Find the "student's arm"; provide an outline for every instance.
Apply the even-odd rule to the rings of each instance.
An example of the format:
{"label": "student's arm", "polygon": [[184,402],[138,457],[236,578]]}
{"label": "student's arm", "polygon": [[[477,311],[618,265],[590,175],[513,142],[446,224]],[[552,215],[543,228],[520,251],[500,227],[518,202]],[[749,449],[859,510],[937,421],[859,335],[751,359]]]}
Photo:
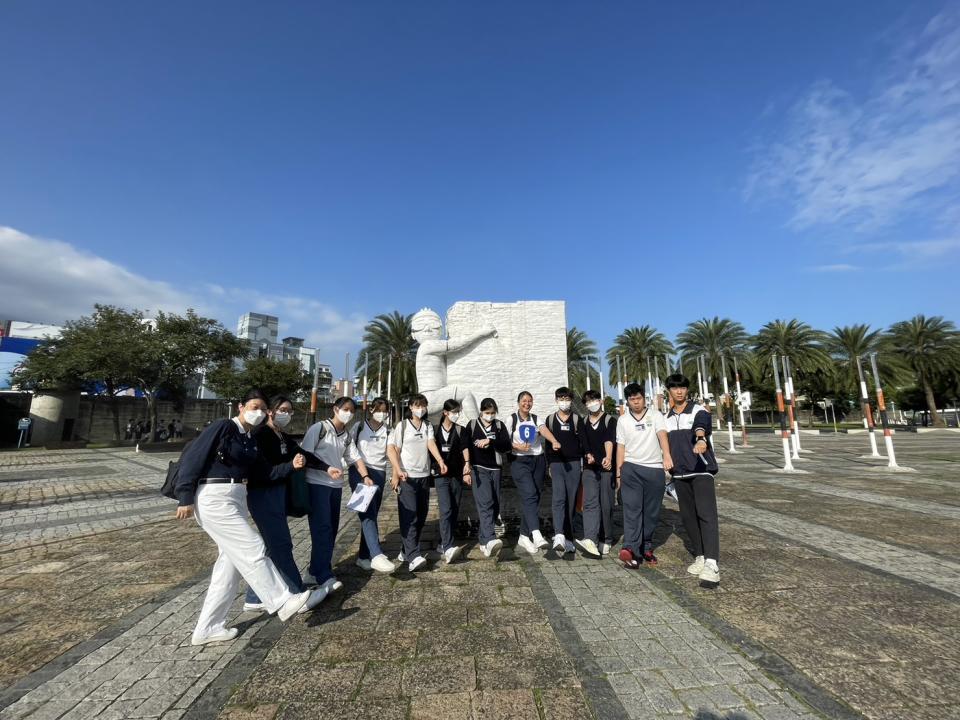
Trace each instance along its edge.
{"label": "student's arm", "polygon": [[709,443],[707,439],[711,433],[712,429],[712,420],[710,415],[706,410],[702,409],[696,413],[694,420],[693,427],[694,438],[693,439],[694,445],[693,449],[694,453],[701,454],[705,452],[709,449]]}
{"label": "student's arm", "polygon": [[463,482],[468,485],[472,485],[472,473],[469,454],[469,447],[464,446],[462,450],[464,465],[462,476]]}
{"label": "student's arm", "polygon": [[391,478],[390,481],[392,489],[396,490],[400,482],[404,482],[407,478],[406,473],[402,470],[400,460],[399,448],[395,445],[388,441],[387,450],[387,456],[392,468]]}
{"label": "student's arm", "polygon": [[229,430],[229,424],[233,420],[223,420],[206,428],[190,445],[181,458],[175,490],[179,505],[177,513],[177,517],[181,519],[190,517],[192,514],[197,485],[203,474],[207,469],[208,463],[213,453]]}
{"label": "student's arm", "polygon": [[428,450],[435,460],[437,462],[441,475],[445,475],[447,471],[447,467],[436,443],[435,438],[431,435],[427,441],[427,446]]}
{"label": "student's arm", "polygon": [[495,450],[504,453],[509,452],[512,447],[512,443],[504,423],[498,421],[498,426],[499,430],[494,443]]}
{"label": "student's arm", "polygon": [[604,443],[605,456],[601,463],[602,468],[605,470],[611,470],[613,463],[613,455],[615,443],[607,439]]}
{"label": "student's arm", "polygon": [[305,450],[303,446],[298,444],[296,447],[296,452],[304,456],[306,463],[306,467],[310,469],[317,469],[325,472],[328,471],[330,466],[320,458],[309,451]]}
{"label": "student's arm", "polygon": [[593,455],[589,450],[588,440],[586,431],[587,423],[585,420],[580,426],[577,433],[580,444],[584,452],[587,464],[591,465],[595,464],[596,460]]}
{"label": "student's arm", "polygon": [[673,463],[669,445],[668,434],[666,430],[661,430],[657,432],[658,441],[662,450],[664,469],[669,472],[673,467]]}
{"label": "student's arm", "polygon": [[623,444],[617,443],[616,460],[616,473],[615,471],[616,485],[618,490],[621,486],[621,475],[625,457],[625,447]]}
{"label": "student's arm", "polygon": [[560,445],[555,436],[546,424],[547,423],[540,424],[539,430],[542,436],[546,438],[551,444],[554,451],[559,450],[561,446]]}

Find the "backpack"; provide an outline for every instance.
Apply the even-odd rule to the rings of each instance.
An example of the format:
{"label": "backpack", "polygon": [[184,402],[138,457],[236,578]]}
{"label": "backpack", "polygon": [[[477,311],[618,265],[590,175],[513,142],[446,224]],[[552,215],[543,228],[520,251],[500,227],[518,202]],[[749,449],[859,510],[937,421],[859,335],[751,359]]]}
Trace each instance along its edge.
{"label": "backpack", "polygon": [[[160,490],[161,495],[171,499],[177,500],[176,490],[176,486],[179,476],[179,470],[184,456],[196,438],[190,440],[185,444],[178,460],[169,462],[165,479]],[[222,456],[224,443],[227,437],[225,433],[216,448],[206,460],[205,466],[210,465],[213,455]]]}

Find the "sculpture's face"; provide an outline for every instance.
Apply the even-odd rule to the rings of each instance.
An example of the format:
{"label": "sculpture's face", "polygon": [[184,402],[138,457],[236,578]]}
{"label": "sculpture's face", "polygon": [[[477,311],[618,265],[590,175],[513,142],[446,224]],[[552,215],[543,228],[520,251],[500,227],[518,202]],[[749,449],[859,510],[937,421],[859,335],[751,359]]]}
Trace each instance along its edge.
{"label": "sculpture's face", "polygon": [[442,335],[442,322],[438,315],[430,311],[420,311],[414,317],[411,324],[411,333],[414,339],[418,342],[431,339],[439,339]]}

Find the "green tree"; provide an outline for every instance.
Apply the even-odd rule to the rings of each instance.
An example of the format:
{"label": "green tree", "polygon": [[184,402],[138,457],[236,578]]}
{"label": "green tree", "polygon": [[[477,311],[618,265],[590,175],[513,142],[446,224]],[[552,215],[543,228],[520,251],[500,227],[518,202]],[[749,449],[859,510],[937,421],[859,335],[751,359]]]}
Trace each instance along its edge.
{"label": "green tree", "polygon": [[64,389],[82,389],[94,399],[101,397],[107,401],[112,415],[114,439],[120,441],[120,421],[117,394],[124,389],[135,385],[134,368],[138,352],[137,348],[144,331],[143,312],[136,310],[128,311],[114,306],[96,305],[94,313],[66,323],[60,337],[43,341],[18,367],[14,374],[14,381],[24,388],[37,390]]}
{"label": "green tree", "polygon": [[885,390],[892,390],[897,386],[909,380],[910,375],[899,356],[889,346],[888,339],[881,330],[871,330],[868,324],[855,324],[848,326],[836,327],[826,337],[824,346],[833,359],[835,371],[834,384],[836,392],[846,397],[859,398],[859,376],[856,365],[856,360],[859,356],[864,367],[869,370],[869,356],[873,353],[877,353],[878,370]]}
{"label": "green tree", "polygon": [[[658,364],[662,365],[664,355],[670,355],[675,351],[672,343],[657,329],[649,325],[627,328],[616,337],[612,346],[606,354],[609,371],[608,377],[611,386],[621,381],[628,382],[646,377],[649,359],[656,356]],[[618,357],[622,360],[624,368],[624,377],[620,379],[617,369]]]}
{"label": "green tree", "polygon": [[365,326],[362,340],[363,346],[357,358],[354,371],[362,373],[365,355],[369,358],[368,378],[375,389],[378,378],[385,393],[392,358],[392,381],[394,398],[400,397],[416,392],[417,388],[415,365],[418,345],[412,336],[411,325],[412,315],[404,315],[396,311],[391,313],[378,315]]}
{"label": "green tree", "polygon": [[729,378],[733,377],[732,359],[736,358],[741,366],[749,365],[750,361],[748,346],[750,336],[740,323],[727,318],[715,317],[711,319],[705,318],[692,322],[678,335],[678,351],[682,354],[685,365],[693,365],[694,371],[692,377],[696,376],[696,359],[702,355],[706,361],[708,377],[705,381],[713,378],[715,387],[710,388],[718,395],[721,388],[724,364]]}
{"label": "green tree", "polygon": [[235,363],[223,363],[206,374],[206,382],[219,396],[237,403],[250,388],[260,388],[271,398],[277,395],[287,395],[296,400],[312,387],[312,378],[295,359],[283,360],[265,357],[253,357],[244,361],[241,367],[236,367]]}
{"label": "green tree", "polygon": [[144,329],[136,349],[132,373],[136,386],[146,395],[152,434],[155,438],[157,431],[157,400],[164,391],[180,388],[202,368],[222,365],[247,354],[249,346],[222,326],[218,321],[200,316],[190,308],[184,316],[159,311],[155,320],[143,325]]}
{"label": "green tree", "polygon": [[934,387],[939,379],[960,372],[960,334],[953,323],[939,316],[927,317],[921,314],[907,321],[895,323],[888,332],[890,346],[910,369],[923,393],[935,427],[941,427],[945,424],[943,418],[938,415]]}
{"label": "green tree", "polygon": [[[598,372],[596,367],[595,360],[598,356],[596,343],[583,331],[574,326],[567,329],[566,337],[567,353],[567,367],[569,387],[577,398],[581,397],[586,388],[586,372],[591,372],[591,377]],[[595,386],[592,379],[591,387]]]}

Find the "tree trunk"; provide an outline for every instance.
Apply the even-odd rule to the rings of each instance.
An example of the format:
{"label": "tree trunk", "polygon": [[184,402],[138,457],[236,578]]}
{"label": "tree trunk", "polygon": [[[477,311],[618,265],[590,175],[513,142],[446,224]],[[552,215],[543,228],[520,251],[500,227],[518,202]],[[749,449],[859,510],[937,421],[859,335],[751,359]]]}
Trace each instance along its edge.
{"label": "tree trunk", "polygon": [[152,392],[145,392],[148,403],[148,417],[150,424],[150,432],[146,440],[148,442],[154,442],[157,436],[158,431],[157,424],[157,418],[158,410],[156,400],[155,392],[151,391]]}
{"label": "tree trunk", "polygon": [[120,418],[120,409],[115,396],[111,394],[110,399],[110,405],[113,423],[114,440],[119,443],[121,441]]}
{"label": "tree trunk", "polygon": [[945,427],[945,420],[938,414],[932,386],[928,380],[925,374],[921,374],[921,380],[928,409],[931,414],[931,419],[933,427]]}

